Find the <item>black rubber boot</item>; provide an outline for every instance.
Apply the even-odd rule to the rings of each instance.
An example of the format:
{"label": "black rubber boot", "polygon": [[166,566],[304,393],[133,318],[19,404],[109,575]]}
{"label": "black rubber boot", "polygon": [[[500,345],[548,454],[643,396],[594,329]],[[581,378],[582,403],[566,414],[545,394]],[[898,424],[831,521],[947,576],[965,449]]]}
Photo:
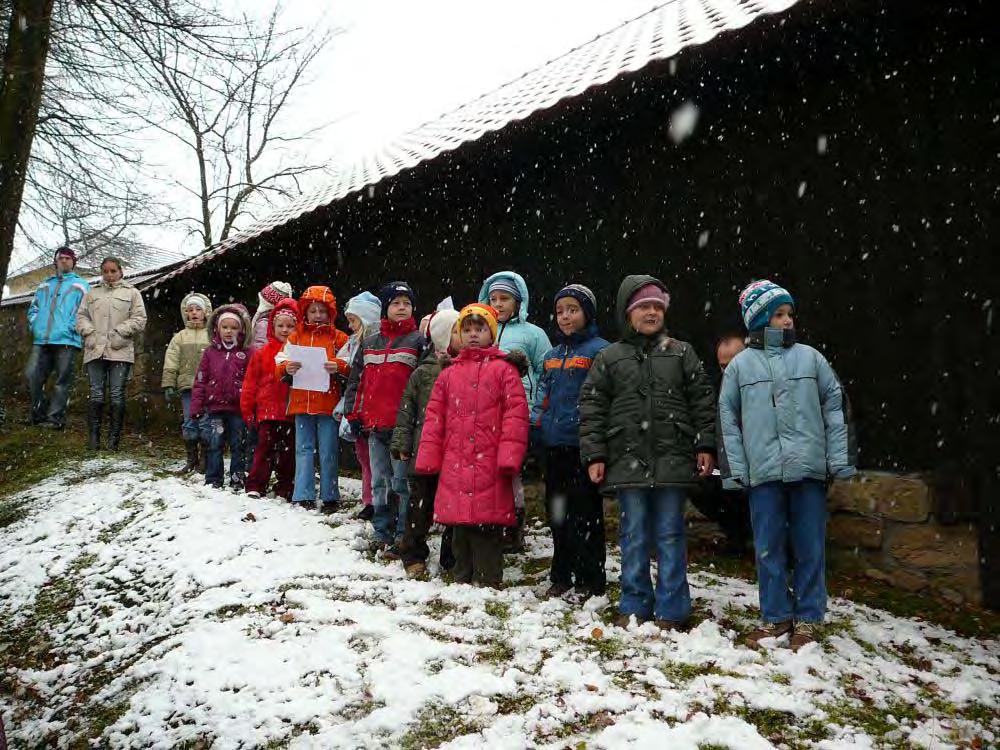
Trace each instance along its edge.
{"label": "black rubber boot", "polygon": [[199,451],[200,439],[185,440],[186,454],[187,452],[186,463],[180,473],[184,475],[197,471],[199,467]]}
{"label": "black rubber boot", "polygon": [[91,400],[89,403],[88,420],[88,449],[92,451],[97,451],[101,449],[101,429],[103,417],[104,405],[102,401]]}
{"label": "black rubber boot", "polygon": [[120,442],[125,412],[125,403],[112,403],[110,411],[110,423],[108,437],[108,449],[114,451],[118,451]]}

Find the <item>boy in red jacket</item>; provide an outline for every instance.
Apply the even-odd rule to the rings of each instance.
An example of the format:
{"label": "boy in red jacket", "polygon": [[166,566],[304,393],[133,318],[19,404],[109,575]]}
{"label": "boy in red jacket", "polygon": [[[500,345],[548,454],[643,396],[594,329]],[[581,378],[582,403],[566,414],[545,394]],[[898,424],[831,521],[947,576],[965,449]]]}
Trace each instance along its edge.
{"label": "boy in red jacket", "polygon": [[[392,458],[389,445],[391,440],[402,395],[410,376],[420,360],[426,343],[413,318],[415,298],[412,288],[404,282],[392,282],[381,289],[378,295],[381,305],[380,332],[365,339],[355,355],[345,395],[344,411],[353,428],[367,436],[372,480],[374,514],[372,520],[375,533],[375,549],[383,551],[386,559],[400,559],[399,545],[405,532],[409,495],[407,479],[407,462]],[[394,494],[398,500],[398,509],[393,509],[389,494]]]}
{"label": "boy in red jacket", "polygon": [[243,384],[240,401],[243,418],[249,429],[257,431],[258,440],[246,486],[248,496],[257,498],[266,493],[272,470],[276,475],[275,495],[277,499],[286,500],[291,497],[294,478],[294,422],[287,412],[289,384],[276,376],[275,358],[298,323],[298,304],[292,299],[283,299],[278,302],[268,316],[266,334],[267,342],[252,355]]}
{"label": "boy in red jacket", "polygon": [[526,395],[521,379],[529,364],[521,351],[505,353],[494,345],[498,324],[496,311],[488,305],[477,303],[462,308],[458,321],[462,339],[462,352],[437,378],[426,411],[415,468],[417,474],[440,474],[434,505],[434,520],[453,527],[454,581],[499,588],[502,580],[502,529],[516,524],[513,479],[519,472],[528,446],[529,422]]}
{"label": "boy in red jacket", "polygon": [[238,303],[218,307],[210,317],[209,328],[213,335],[212,344],[204,352],[194,381],[190,411],[193,419],[198,420],[207,415],[201,427],[206,448],[206,465],[205,484],[219,488],[223,486],[223,452],[227,442],[230,449],[230,463],[229,472],[230,488],[235,492],[242,491],[245,478],[246,429],[240,411],[240,393],[249,359],[248,355],[250,318],[246,308]]}

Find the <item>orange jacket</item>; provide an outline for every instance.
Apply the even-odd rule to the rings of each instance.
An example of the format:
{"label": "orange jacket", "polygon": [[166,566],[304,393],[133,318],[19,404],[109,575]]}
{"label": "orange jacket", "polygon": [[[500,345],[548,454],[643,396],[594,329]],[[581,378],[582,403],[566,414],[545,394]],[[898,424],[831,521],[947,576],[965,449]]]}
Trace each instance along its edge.
{"label": "orange jacket", "polygon": [[[287,377],[287,365],[290,359],[286,352],[289,345],[322,347],[326,349],[327,361],[336,362],[338,373],[330,375],[330,388],[324,392],[302,390],[292,387],[289,392],[287,413],[291,415],[300,414],[323,415],[331,416],[341,396],[341,381],[349,372],[349,364],[335,356],[348,339],[347,334],[335,328],[337,309],[335,297],[329,288],[322,286],[312,286],[305,291],[298,301],[300,316],[300,322],[296,331],[291,334],[281,352],[275,357],[277,378]],[[325,303],[329,311],[329,322],[322,324],[305,323],[308,308],[313,301]]]}

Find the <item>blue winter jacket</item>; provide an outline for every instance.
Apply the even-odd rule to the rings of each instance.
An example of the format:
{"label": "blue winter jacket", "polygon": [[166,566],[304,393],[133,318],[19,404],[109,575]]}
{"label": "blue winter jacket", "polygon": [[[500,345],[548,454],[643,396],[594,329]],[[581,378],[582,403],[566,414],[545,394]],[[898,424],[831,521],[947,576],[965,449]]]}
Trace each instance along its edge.
{"label": "blue winter jacket", "polygon": [[856,455],[845,395],[834,371],[822,354],[811,347],[794,342],[794,331],[768,328],[751,334],[750,347],[736,356],[725,370],[719,400],[720,439],[719,454],[720,469],[727,486],[755,487],[768,482],[796,482],[806,479],[825,480],[829,477],[842,478],[855,474]]}
{"label": "blue winter jacket", "polygon": [[546,447],[565,446],[579,446],[579,416],[578,403],[580,392],[595,356],[610,343],[599,336],[596,325],[591,323],[588,327],[569,336],[559,333],[556,338],[561,342],[545,354],[544,367],[538,389],[538,397],[532,412],[532,427],[540,429],[542,442]]}
{"label": "blue winter jacket", "polygon": [[76,328],[77,311],[84,298],[90,290],[89,284],[80,276],[74,272],[61,275],[55,275],[47,279],[38,286],[28,312],[28,323],[35,345],[65,345],[82,348],[82,338]]}
{"label": "blue winter jacket", "polygon": [[543,366],[546,354],[553,346],[543,330],[537,326],[528,322],[529,306],[529,295],[527,286],[522,276],[512,271],[504,271],[491,275],[484,283],[479,294],[479,302],[488,303],[490,285],[497,279],[505,278],[513,282],[520,291],[521,301],[518,311],[508,322],[499,324],[497,345],[502,351],[510,352],[516,349],[521,350],[528,358],[530,367],[528,373],[522,380],[526,391],[529,407],[533,406],[537,401],[537,388],[544,370]]}

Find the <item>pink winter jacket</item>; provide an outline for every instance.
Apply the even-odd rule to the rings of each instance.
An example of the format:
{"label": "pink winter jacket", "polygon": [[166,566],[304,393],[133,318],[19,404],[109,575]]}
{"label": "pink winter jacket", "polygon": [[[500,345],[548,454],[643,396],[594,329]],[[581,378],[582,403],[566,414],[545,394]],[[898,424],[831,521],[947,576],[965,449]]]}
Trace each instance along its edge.
{"label": "pink winter jacket", "polygon": [[448,525],[515,525],[515,516],[512,478],[520,470],[528,446],[529,418],[525,393],[518,364],[526,368],[526,360],[520,352],[507,354],[495,347],[465,349],[444,369],[435,383],[426,411],[415,467],[417,474],[440,474],[434,506],[434,521]]}

